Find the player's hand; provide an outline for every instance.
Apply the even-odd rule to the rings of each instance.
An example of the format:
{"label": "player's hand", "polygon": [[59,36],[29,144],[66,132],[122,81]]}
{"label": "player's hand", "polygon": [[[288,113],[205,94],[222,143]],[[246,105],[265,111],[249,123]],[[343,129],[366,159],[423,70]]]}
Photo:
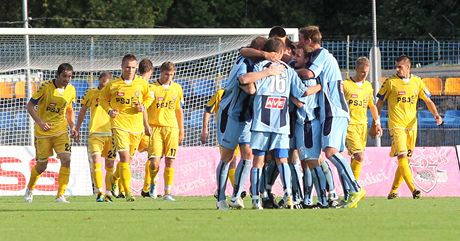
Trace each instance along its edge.
{"label": "player's hand", "polygon": [[441,116],[439,114],[435,116],[435,120],[437,125],[439,126],[443,124],[443,120]]}
{"label": "player's hand", "polygon": [[270,76],[279,75],[285,71],[285,66],[281,64],[271,64],[267,70],[268,70],[269,77]]}
{"label": "player's hand", "polygon": [[201,134],[201,138],[199,139],[201,139],[201,143],[203,144],[207,143],[208,139],[209,132],[208,134],[208,132],[203,130]]}
{"label": "player's hand", "polygon": [[48,123],[44,122],[39,122],[38,124],[40,128],[44,131],[47,131],[51,129],[51,127]]}
{"label": "player's hand", "polygon": [[183,131],[179,131],[179,145],[181,145],[184,139],[184,132]]}
{"label": "player's hand", "polygon": [[139,112],[143,112],[145,110],[144,105],[140,104],[135,105],[137,106],[137,111]]}
{"label": "player's hand", "polygon": [[383,134],[383,129],[382,129],[380,124],[376,124],[375,127],[375,132],[377,137],[381,137]]}
{"label": "player's hand", "polygon": [[152,128],[149,126],[145,126],[144,129],[145,135],[150,136],[152,135]]}
{"label": "player's hand", "polygon": [[79,140],[79,131],[74,128],[72,128],[70,132],[70,136],[76,141],[78,142]]}
{"label": "player's hand", "polygon": [[113,109],[108,112],[110,113],[108,113],[111,118],[115,118],[119,113],[117,109]]}

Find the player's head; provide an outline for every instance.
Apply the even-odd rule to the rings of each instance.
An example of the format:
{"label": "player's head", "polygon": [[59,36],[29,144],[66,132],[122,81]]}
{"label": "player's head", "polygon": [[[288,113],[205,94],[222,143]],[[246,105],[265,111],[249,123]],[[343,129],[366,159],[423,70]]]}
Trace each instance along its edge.
{"label": "player's head", "polygon": [[303,28],[299,30],[299,44],[304,45],[308,52],[314,51],[313,47],[321,44],[322,36],[318,26],[314,26],[312,25]]}
{"label": "player's head", "polygon": [[162,84],[166,84],[172,81],[173,78],[175,74],[176,68],[175,64],[171,62],[167,61],[168,62],[164,62],[160,67],[160,81]]}
{"label": "player's head", "polygon": [[295,50],[294,61],[294,67],[295,69],[304,68],[306,63],[306,54],[302,46],[298,46]]}
{"label": "player's head", "polygon": [[356,76],[357,80],[355,81],[361,81],[366,79],[368,75],[370,68],[370,62],[368,58],[363,56],[361,57],[360,57],[356,60],[356,64],[355,68],[356,72]]}
{"label": "player's head", "polygon": [[402,56],[397,57],[395,61],[396,66],[396,70],[397,74],[400,78],[408,78],[410,75],[411,64],[411,60],[409,56],[405,55],[400,55]]}
{"label": "player's head", "polygon": [[99,76],[98,81],[99,79],[99,86],[97,86],[101,89],[104,88],[107,84],[112,78],[112,73],[107,71],[103,71]]}
{"label": "player's head", "polygon": [[149,80],[152,74],[153,74],[154,68],[152,63],[149,59],[145,58],[139,62],[139,66],[138,69],[139,73],[145,80]]}
{"label": "player's head", "polygon": [[57,70],[56,83],[58,87],[65,87],[71,81],[73,74],[73,66],[68,63],[64,63],[60,64]]}
{"label": "player's head", "polygon": [[264,46],[267,41],[268,40],[264,37],[261,36],[257,37],[251,41],[251,43],[249,47],[254,49],[261,50],[262,50]]}
{"label": "player's head", "polygon": [[282,56],[284,49],[284,44],[281,39],[274,37],[276,38],[272,38],[267,41],[264,46],[263,51],[268,52],[273,52],[278,53],[277,60],[280,60]]}
{"label": "player's head", "polygon": [[271,38],[275,37],[280,38],[285,44],[287,37],[285,29],[280,26],[275,26],[273,27],[272,27],[269,33],[269,38]]}
{"label": "player's head", "polygon": [[127,54],[123,57],[122,62],[122,78],[125,80],[133,80],[135,76],[137,67],[137,58],[132,54]]}
{"label": "player's head", "polygon": [[296,44],[293,43],[290,39],[286,39],[284,43],[285,45],[285,49],[284,47],[282,61],[286,62],[287,63],[289,62],[294,58],[296,49]]}

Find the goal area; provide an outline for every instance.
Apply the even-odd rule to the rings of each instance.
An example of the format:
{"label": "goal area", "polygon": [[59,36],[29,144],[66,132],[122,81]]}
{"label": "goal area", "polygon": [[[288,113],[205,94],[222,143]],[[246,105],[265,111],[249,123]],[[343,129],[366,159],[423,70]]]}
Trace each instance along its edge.
{"label": "goal area", "polygon": [[[55,78],[57,68],[62,62],[70,63],[74,68],[74,75],[71,83],[76,87],[77,101],[74,107],[77,115],[81,107],[80,103],[89,87],[97,87],[99,74],[103,71],[112,72],[115,78],[121,74],[121,60],[124,55],[130,53],[135,55],[139,61],[144,58],[150,59],[156,68],[150,82],[159,78],[159,66],[166,61],[175,62],[177,69],[174,81],[182,85],[184,92],[184,114],[185,138],[182,147],[186,148],[205,147],[215,147],[217,143],[216,139],[215,116],[211,118],[208,143],[201,145],[200,138],[204,106],[218,88],[225,86],[228,74],[238,55],[240,48],[246,46],[257,36],[267,36],[270,30],[266,28],[255,29],[86,29],[44,29],[0,28],[0,111],[0,145],[3,158],[11,148],[27,147],[31,157],[34,157],[33,140],[33,122],[25,110],[26,103],[41,82]],[[72,142],[73,150],[85,149],[88,133],[89,113],[87,113],[81,132],[80,143]],[[0,175],[0,196],[4,185],[12,185],[16,182],[24,182],[22,178],[12,178],[7,175]],[[287,34],[295,42],[298,36],[298,30],[287,28]],[[0,171],[15,171],[15,168],[0,164]],[[72,155],[81,160],[87,160],[86,153],[82,156],[74,151]],[[28,181],[29,172],[20,170]],[[23,168],[29,169],[29,159]],[[19,190],[15,191],[8,194],[19,194]],[[143,176],[143,170],[137,174]]]}

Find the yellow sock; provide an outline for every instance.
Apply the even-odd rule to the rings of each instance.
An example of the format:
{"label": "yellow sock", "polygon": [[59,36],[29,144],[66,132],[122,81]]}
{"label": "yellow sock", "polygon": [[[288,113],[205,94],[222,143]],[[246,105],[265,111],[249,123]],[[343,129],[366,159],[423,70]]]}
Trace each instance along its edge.
{"label": "yellow sock", "polygon": [[398,158],[398,164],[399,170],[407,185],[411,192],[413,192],[415,189],[412,173],[409,164],[409,159],[406,157],[401,157],[403,158]]}
{"label": "yellow sock", "polygon": [[102,173],[101,167],[103,165],[100,163],[94,163],[93,168],[94,176],[94,180],[95,186],[97,190],[98,193],[103,193],[102,186],[102,180],[103,182]]}
{"label": "yellow sock", "polygon": [[57,197],[63,196],[66,190],[67,185],[68,185],[70,173],[70,168],[61,166],[58,177],[58,188]]}
{"label": "yellow sock", "polygon": [[174,168],[165,168],[164,173],[164,182],[165,194],[170,194],[174,179],[174,172],[175,172]]}
{"label": "yellow sock", "polygon": [[236,168],[232,168],[230,169],[229,170],[228,177],[231,183],[232,187],[234,186],[235,180],[235,176]]}
{"label": "yellow sock", "polygon": [[149,164],[150,166],[150,160],[147,160],[146,164],[145,162],[145,170],[144,181],[143,190],[144,192],[148,192],[150,188],[151,179],[150,174],[150,169]]}
{"label": "yellow sock", "polygon": [[110,191],[112,187],[111,188],[112,182],[112,178],[114,170],[114,168],[112,167],[107,167],[105,168],[106,170],[105,180],[106,190],[109,191]]}
{"label": "yellow sock", "polygon": [[155,169],[149,168],[150,176],[151,179],[150,180],[149,184],[151,183],[155,184],[155,182],[156,184],[155,179],[159,171],[159,169]]}
{"label": "yellow sock", "polygon": [[29,190],[34,190],[36,185],[36,183],[39,177],[40,177],[40,173],[39,175],[35,167],[36,166],[34,166],[31,171],[31,174],[28,186]]}
{"label": "yellow sock", "polygon": [[351,162],[351,167],[354,175],[357,181],[360,177],[361,171],[361,162],[354,159],[352,159]]}
{"label": "yellow sock", "polygon": [[115,171],[112,177],[112,179],[113,183],[117,185],[119,187],[119,191],[120,193],[124,193],[125,191],[123,187],[124,186],[120,184],[119,179],[120,181],[121,171],[120,173],[121,167],[121,162],[118,162],[116,166],[116,167]]}
{"label": "yellow sock", "polygon": [[121,163],[120,168],[120,179],[121,185],[119,186],[122,186],[126,194],[129,194],[130,192],[130,183],[131,177],[130,164],[127,162],[119,162]]}
{"label": "yellow sock", "polygon": [[397,193],[397,191],[399,187],[403,181],[404,180],[401,174],[400,169],[399,167],[398,167],[395,173],[395,175],[391,190],[390,194],[391,193]]}

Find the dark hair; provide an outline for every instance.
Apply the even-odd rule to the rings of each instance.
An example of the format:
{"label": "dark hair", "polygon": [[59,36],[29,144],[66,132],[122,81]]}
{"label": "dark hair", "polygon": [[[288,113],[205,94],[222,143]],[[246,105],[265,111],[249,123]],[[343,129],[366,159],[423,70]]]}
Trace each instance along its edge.
{"label": "dark hair", "polygon": [[73,73],[73,68],[71,64],[67,63],[64,63],[60,64],[57,70],[57,75],[60,75],[62,72],[67,71],[72,71]]}
{"label": "dark hair", "polygon": [[153,71],[153,65],[151,61],[149,59],[145,58],[139,62],[139,66],[138,68],[139,72],[141,75],[150,71]]}
{"label": "dark hair", "polygon": [[102,71],[104,72],[101,72],[98,79],[100,80],[101,79],[105,77],[110,77],[111,78],[112,77],[112,73],[107,71]]}
{"label": "dark hair", "polygon": [[161,65],[160,69],[160,73],[161,72],[168,70],[171,70],[175,71],[176,69],[175,64],[171,62],[167,61],[168,62],[165,62]]}
{"label": "dark hair", "polygon": [[269,38],[275,37],[279,37],[280,38],[286,37],[286,31],[280,26],[276,26],[272,27],[269,33]]}
{"label": "dark hair", "polygon": [[263,50],[266,52],[277,52],[275,53],[281,52],[284,48],[284,44],[282,40],[278,38],[274,37],[276,38],[271,38],[265,43],[264,48]]}
{"label": "dark hair", "polygon": [[136,59],[135,55],[131,54],[127,54],[123,57],[122,62],[122,64],[126,62],[124,61],[137,61],[137,57]]}
{"label": "dark hair", "polygon": [[410,65],[411,63],[411,58],[408,56],[403,54],[396,58],[395,62],[405,62],[407,61]]}

